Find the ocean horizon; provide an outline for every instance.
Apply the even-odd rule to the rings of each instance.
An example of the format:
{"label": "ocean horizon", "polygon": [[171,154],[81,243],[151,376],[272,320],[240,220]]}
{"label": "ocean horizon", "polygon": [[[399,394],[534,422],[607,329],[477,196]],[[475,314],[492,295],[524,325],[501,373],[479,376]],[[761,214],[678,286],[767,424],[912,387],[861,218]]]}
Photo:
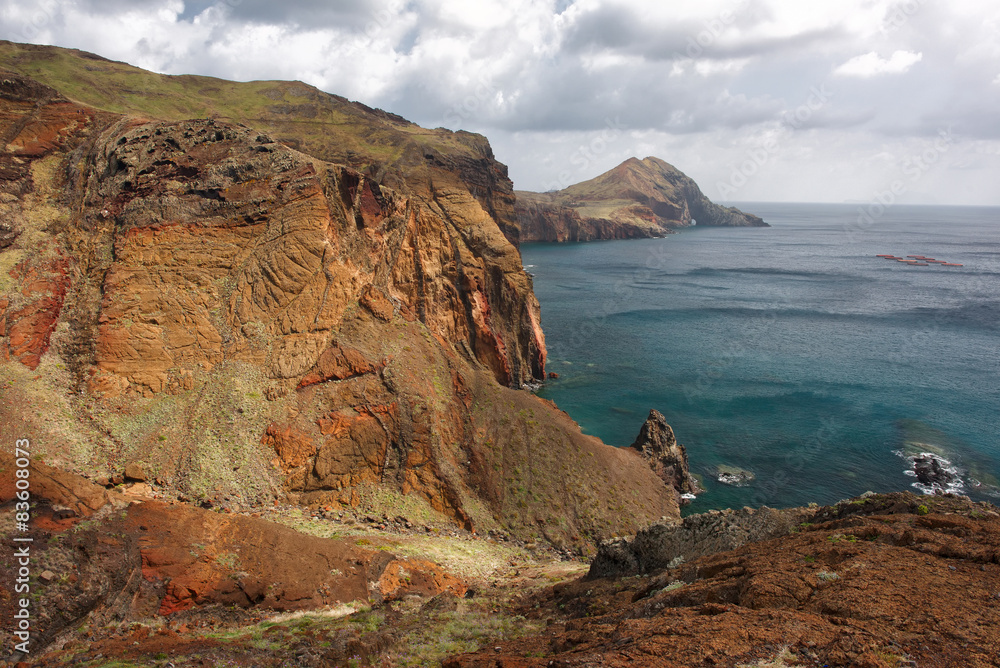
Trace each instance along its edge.
{"label": "ocean horizon", "polygon": [[[995,502],[1000,495],[1000,445],[995,424],[1000,411],[1000,207],[842,204],[741,203],[739,209],[761,216],[771,228],[691,227],[661,239],[522,245],[523,264],[533,276],[549,352],[548,369],[560,374],[537,391],[555,402],[588,432],[615,446],[629,446],[652,408],[663,413],[688,452],[692,470],[708,488],[684,512],[750,505],[789,506],[832,502],[868,491],[953,492]],[[944,474],[933,484],[920,483],[913,471],[916,456],[934,461]],[[922,255],[931,260],[913,265],[879,256]]]}

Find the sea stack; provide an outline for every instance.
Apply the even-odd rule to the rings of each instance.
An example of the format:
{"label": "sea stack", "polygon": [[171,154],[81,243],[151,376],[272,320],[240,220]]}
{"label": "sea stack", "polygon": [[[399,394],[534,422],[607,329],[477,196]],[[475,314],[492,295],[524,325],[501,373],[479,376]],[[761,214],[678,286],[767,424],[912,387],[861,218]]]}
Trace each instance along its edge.
{"label": "sea stack", "polygon": [[665,485],[674,489],[679,496],[686,494],[697,494],[704,491],[690,474],[687,454],[684,446],[678,443],[673,431],[661,413],[653,408],[631,447],[639,451],[647,459],[652,470],[664,481]]}

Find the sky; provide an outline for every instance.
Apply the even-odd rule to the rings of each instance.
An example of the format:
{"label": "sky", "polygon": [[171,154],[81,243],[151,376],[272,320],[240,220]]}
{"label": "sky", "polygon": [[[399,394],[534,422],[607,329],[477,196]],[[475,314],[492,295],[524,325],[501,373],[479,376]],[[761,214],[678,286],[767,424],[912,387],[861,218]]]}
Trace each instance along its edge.
{"label": "sky", "polygon": [[0,39],[77,48],[161,73],[210,75],[234,80],[293,79],[399,114],[424,126],[485,133],[518,189],[547,191],[594,177],[630,157],[659,156],[693,177],[711,199],[724,202],[764,201],[1000,205],[1000,2],[985,0],[663,0],[283,0],[0,0]]}

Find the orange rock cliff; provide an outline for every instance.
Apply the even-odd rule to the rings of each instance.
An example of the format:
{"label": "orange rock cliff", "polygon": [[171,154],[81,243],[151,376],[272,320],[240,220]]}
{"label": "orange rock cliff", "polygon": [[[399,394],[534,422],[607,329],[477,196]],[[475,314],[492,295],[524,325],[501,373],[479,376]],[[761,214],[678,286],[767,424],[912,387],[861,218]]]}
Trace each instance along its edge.
{"label": "orange rock cliff", "polygon": [[[0,157],[0,354],[3,364],[1,436],[36,439],[48,462],[99,480],[114,480],[128,464],[139,463],[164,491],[241,508],[283,499],[318,507],[382,503],[395,510],[441,515],[470,530],[504,532],[589,553],[598,539],[636,529],[661,516],[678,516],[677,500],[636,451],[612,448],[586,435],[562,412],[519,387],[545,376],[545,349],[538,304],[519,258],[511,183],[482,136],[423,129],[397,117],[291,82],[238,84],[194,77],[162,77],[80,52],[1,43],[0,130],[7,148]],[[144,81],[145,96],[127,90],[102,99],[100,89],[71,83],[101,76],[107,87]],[[224,115],[190,121],[186,116],[228,96],[242,100]],[[329,120],[328,133],[297,129],[293,113]],[[83,100],[71,100],[53,86],[65,87]]]}

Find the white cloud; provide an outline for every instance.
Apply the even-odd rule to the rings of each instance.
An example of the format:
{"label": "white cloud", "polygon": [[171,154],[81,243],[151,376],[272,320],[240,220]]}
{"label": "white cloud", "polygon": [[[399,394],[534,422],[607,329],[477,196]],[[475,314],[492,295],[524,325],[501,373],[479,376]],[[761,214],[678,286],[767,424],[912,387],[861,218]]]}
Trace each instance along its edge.
{"label": "white cloud", "polygon": [[[955,163],[964,165],[959,189],[943,164],[922,178],[920,186],[963,195],[963,203],[1000,203],[1000,161],[990,152],[1000,146],[1000,4],[992,0],[841,0],[819,4],[793,0],[535,0],[365,0],[0,0],[0,38],[78,48],[167,74],[204,74],[233,79],[299,79],[333,93],[390,110],[423,125],[486,133],[520,189],[539,189],[571,164],[573,178],[590,178],[630,156],[658,155],[710,186],[727,177],[766,132],[781,132],[782,149],[738,195],[747,199],[834,201],[869,197],[866,184],[890,178],[883,160],[867,160],[884,149],[893,156],[919,152],[925,140],[944,127],[979,147],[975,159],[963,157],[956,141]],[[626,130],[584,172],[576,172],[573,156],[605,131],[610,118]],[[818,101],[816,91],[828,91],[828,100]]]}
{"label": "white cloud", "polygon": [[852,58],[834,70],[835,75],[867,78],[885,74],[901,74],[906,72],[916,63],[923,59],[923,54],[901,50],[897,50],[887,59],[882,59],[875,50]]}

